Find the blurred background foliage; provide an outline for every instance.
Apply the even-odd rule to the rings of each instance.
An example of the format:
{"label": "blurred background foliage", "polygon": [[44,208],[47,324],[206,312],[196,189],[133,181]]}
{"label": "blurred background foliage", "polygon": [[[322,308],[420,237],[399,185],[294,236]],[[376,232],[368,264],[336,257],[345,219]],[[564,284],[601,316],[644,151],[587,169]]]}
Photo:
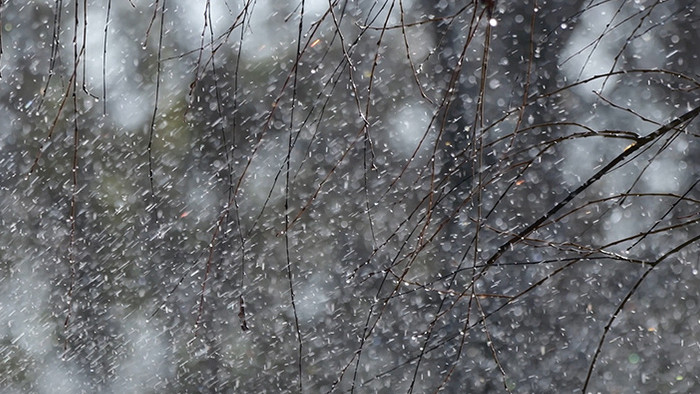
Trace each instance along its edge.
{"label": "blurred background foliage", "polygon": [[[0,160],[0,270],[0,381],[9,392],[300,392],[435,392],[541,392],[585,390],[608,392],[692,392],[697,387],[698,295],[698,122],[691,116],[637,149],[643,137],[685,114],[697,115],[700,25],[696,5],[686,1],[353,1],[120,1],[8,0],[1,3]],[[595,174],[632,148],[635,152],[597,178]]]}

